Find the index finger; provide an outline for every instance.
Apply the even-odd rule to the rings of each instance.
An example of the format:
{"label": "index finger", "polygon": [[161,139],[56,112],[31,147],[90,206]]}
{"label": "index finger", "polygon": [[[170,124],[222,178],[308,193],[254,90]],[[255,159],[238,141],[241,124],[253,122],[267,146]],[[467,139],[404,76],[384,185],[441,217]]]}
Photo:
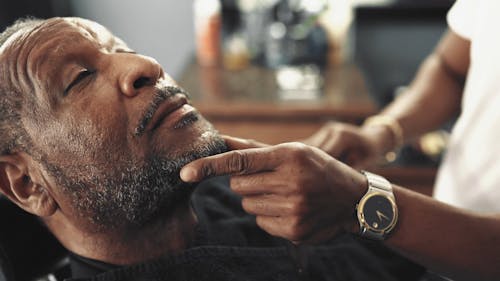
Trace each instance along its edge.
{"label": "index finger", "polygon": [[277,167],[280,163],[280,155],[271,147],[267,147],[263,148],[256,148],[240,150],[235,150],[220,154],[198,159],[188,164],[181,169],[180,174],[181,179],[186,182],[197,182],[209,177],[225,175],[237,175],[250,174],[265,171],[270,171]]}

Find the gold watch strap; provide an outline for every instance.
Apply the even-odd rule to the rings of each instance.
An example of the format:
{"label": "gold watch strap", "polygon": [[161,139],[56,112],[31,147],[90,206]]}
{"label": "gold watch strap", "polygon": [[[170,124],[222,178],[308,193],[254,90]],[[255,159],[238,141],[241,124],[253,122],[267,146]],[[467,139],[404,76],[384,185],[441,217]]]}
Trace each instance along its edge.
{"label": "gold watch strap", "polygon": [[[397,211],[397,207],[395,203],[395,199],[391,183],[383,177],[366,171],[360,171],[367,179],[368,183],[368,190],[361,200],[357,207],[357,214],[360,226],[360,234],[361,236],[376,240],[384,240],[395,225],[398,216]],[[393,207],[394,215],[393,220],[392,227],[387,230],[387,232],[383,231],[382,232],[378,231],[371,230],[369,226],[366,225],[362,218],[364,217],[363,210],[362,202],[366,199],[377,194],[386,194],[383,196],[387,197]]]}

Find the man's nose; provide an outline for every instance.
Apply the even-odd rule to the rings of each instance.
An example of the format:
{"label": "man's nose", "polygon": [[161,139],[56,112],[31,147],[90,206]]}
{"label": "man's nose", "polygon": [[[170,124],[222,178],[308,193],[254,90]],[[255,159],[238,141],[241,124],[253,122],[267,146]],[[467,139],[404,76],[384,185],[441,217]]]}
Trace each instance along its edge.
{"label": "man's nose", "polygon": [[127,55],[123,62],[123,71],[119,78],[119,84],[121,91],[124,95],[132,97],[138,94],[144,87],[155,85],[164,75],[163,69],[157,61],[152,58],[140,55],[134,55]]}

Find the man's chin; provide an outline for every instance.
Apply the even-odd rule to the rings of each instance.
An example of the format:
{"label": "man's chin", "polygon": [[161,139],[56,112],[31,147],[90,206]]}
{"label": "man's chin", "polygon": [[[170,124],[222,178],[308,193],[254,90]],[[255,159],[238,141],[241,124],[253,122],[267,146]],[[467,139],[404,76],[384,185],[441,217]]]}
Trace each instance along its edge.
{"label": "man's chin", "polygon": [[[114,202],[110,202],[101,208],[96,217],[102,218],[105,225],[111,226],[115,223],[122,226],[127,225],[131,227],[143,227],[164,220],[170,219],[176,209],[189,207],[190,197],[194,189],[194,185],[182,182],[179,175],[181,168],[188,163],[198,159],[227,151],[227,147],[223,139],[214,130],[208,130],[200,136],[194,144],[183,146],[191,148],[179,155],[167,157],[155,155],[146,160],[145,166],[138,170],[135,177],[129,180],[118,187],[122,191],[116,192],[107,198],[114,198]],[[116,210],[115,214],[109,210]]]}

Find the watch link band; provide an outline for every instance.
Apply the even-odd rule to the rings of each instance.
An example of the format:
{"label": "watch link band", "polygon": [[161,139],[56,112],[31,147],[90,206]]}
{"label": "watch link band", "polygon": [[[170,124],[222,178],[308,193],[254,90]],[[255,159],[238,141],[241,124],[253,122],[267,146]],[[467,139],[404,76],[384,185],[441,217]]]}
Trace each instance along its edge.
{"label": "watch link band", "polygon": [[357,210],[357,215],[360,227],[360,234],[361,236],[376,240],[384,240],[394,228],[397,222],[398,212],[395,200],[390,182],[383,177],[366,171],[362,171],[368,182],[368,191],[361,199],[356,208]]}

